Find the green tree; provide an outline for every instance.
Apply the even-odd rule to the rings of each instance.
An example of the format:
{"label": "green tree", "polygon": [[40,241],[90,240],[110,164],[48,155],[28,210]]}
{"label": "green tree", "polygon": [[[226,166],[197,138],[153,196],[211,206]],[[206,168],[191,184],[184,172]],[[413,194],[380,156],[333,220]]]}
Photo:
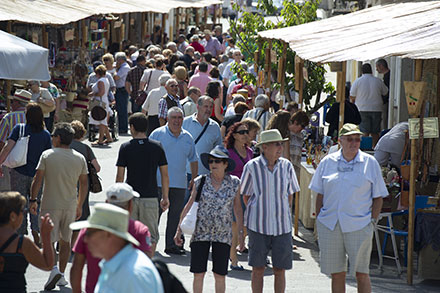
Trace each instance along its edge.
{"label": "green tree", "polygon": [[[268,45],[268,41],[260,38],[257,32],[268,30],[298,25],[317,20],[317,11],[320,0],[310,0],[300,4],[294,2],[294,0],[284,0],[282,9],[278,16],[276,16],[276,22],[266,19],[263,15],[277,15],[277,9],[273,4],[272,0],[259,0],[257,8],[263,13],[253,14],[245,11],[243,7],[234,4],[234,8],[237,12],[241,12],[241,17],[236,20],[230,20],[230,30],[233,38],[237,41],[237,45],[241,50],[244,56],[245,61],[250,64],[254,64],[254,53],[260,46],[260,57],[258,61],[258,66],[260,69],[264,68],[265,60],[265,49]],[[326,71],[323,65],[305,60],[304,66],[307,70],[309,80],[305,82],[303,95],[304,99],[305,111],[312,114],[326,103],[334,98],[328,98],[322,101],[317,98],[312,106],[311,101],[314,96],[320,97],[322,92],[329,94],[334,94],[335,89],[331,83],[326,81],[324,76]],[[288,100],[292,100],[289,93],[294,88],[295,80],[295,52],[288,47],[287,52],[283,52],[283,42],[276,40],[272,40],[272,50],[274,50],[279,58],[285,53],[287,56],[285,80],[285,93]],[[256,84],[256,79],[250,74],[244,74],[244,80],[249,83]],[[271,82],[271,89],[280,89],[280,84],[275,82]],[[277,64],[271,63],[272,72],[277,72]],[[241,71],[243,77],[244,70],[237,65],[234,69],[236,72]]]}

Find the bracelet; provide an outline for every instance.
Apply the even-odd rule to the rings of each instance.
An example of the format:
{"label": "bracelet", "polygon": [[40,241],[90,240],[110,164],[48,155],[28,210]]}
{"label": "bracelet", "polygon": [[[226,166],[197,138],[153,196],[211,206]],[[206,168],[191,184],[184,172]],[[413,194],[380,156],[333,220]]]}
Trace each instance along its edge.
{"label": "bracelet", "polygon": [[37,199],[29,199],[29,202],[32,203],[37,202]]}

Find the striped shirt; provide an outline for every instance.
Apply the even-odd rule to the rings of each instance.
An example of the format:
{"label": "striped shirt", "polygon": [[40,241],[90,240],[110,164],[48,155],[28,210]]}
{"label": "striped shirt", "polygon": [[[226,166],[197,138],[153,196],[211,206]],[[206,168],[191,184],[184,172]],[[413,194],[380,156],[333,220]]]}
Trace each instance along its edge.
{"label": "striped shirt", "polygon": [[276,236],[292,232],[291,213],[289,203],[288,196],[300,190],[293,166],[288,159],[279,158],[274,167],[273,171],[269,170],[267,166],[267,161],[263,154],[247,163],[244,167],[241,179],[241,194],[250,196],[245,214],[245,226],[249,229],[260,234]]}
{"label": "striped shirt", "polygon": [[19,123],[26,123],[25,111],[24,110],[21,110],[17,111],[11,112],[5,115],[0,122],[0,141],[6,143],[6,142],[8,138],[11,133],[14,126]]}

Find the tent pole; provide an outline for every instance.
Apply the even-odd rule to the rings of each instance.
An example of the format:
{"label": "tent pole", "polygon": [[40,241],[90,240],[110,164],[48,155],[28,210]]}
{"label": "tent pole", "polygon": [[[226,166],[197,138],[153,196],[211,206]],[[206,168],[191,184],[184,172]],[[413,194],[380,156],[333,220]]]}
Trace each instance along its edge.
{"label": "tent pole", "polygon": [[140,41],[142,48],[144,45],[144,40],[146,33],[146,14],[147,13],[143,12],[141,14],[141,37]]}
{"label": "tent pole", "polygon": [[[414,231],[415,225],[414,221],[415,213],[415,193],[416,175],[417,169],[416,171],[417,144],[417,139],[411,139],[411,156],[410,171],[409,194],[409,205],[408,209],[409,213],[408,218],[408,233],[407,256],[407,284],[412,285],[413,283],[413,263],[412,256],[413,258],[414,236]],[[415,60],[414,79],[416,81],[421,81],[422,79],[423,60],[419,59]],[[412,117],[417,119],[417,114]]]}
{"label": "tent pole", "polygon": [[[12,85],[11,84],[11,80],[6,80],[6,94],[5,92],[6,100],[7,112],[9,113],[11,110],[11,105],[10,100],[8,97],[10,94]],[[7,32],[11,34],[12,32],[12,23],[13,22],[9,21],[7,23]]]}
{"label": "tent pole", "polygon": [[345,93],[346,73],[346,61],[342,61],[342,71],[338,72],[337,75],[337,100],[340,104],[339,113],[339,125],[338,132],[340,128],[341,129],[344,123],[345,107]]}
{"label": "tent pole", "polygon": [[185,11],[185,28],[188,29],[190,21],[190,9],[186,8]]}
{"label": "tent pole", "polygon": [[200,21],[199,17],[200,17],[199,13],[199,9],[197,8],[195,8],[195,19],[196,27],[199,28]]}
{"label": "tent pole", "polygon": [[205,26],[208,27],[207,25],[208,23],[208,7],[204,7],[203,9],[204,9],[203,21]]}
{"label": "tent pole", "polygon": [[165,32],[166,20],[167,14],[163,13],[165,14],[162,14],[162,31],[161,46],[163,49],[165,38]]}
{"label": "tent pole", "polygon": [[268,40],[268,46],[266,47],[265,58],[266,65],[265,66],[266,78],[264,88],[265,86],[265,92],[268,96],[269,95],[271,80],[271,56],[272,44],[272,40]]}

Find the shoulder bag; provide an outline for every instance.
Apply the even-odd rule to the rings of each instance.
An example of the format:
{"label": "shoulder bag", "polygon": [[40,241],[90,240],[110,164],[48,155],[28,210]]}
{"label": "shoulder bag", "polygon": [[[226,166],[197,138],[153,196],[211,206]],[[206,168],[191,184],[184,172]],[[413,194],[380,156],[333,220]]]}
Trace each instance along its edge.
{"label": "shoulder bag", "polygon": [[7,167],[12,168],[16,168],[27,164],[27,159],[28,145],[30,136],[24,136],[25,132],[25,124],[20,124],[20,128],[19,137],[3,164]]}
{"label": "shoulder bag", "polygon": [[195,201],[192,205],[186,216],[185,216],[180,225],[181,231],[185,234],[192,235],[194,232],[196,224],[197,219],[198,203],[200,199],[202,189],[206,179],[206,175],[203,175],[197,190],[197,193]]}
{"label": "shoulder bag", "polygon": [[147,88],[146,86],[145,90],[139,90],[138,93],[137,97],[135,98],[135,102],[138,106],[142,106],[144,103],[146,99],[148,94],[147,91],[149,87],[150,82],[153,70],[151,70],[150,73],[147,84]]}
{"label": "shoulder bag", "polygon": [[101,180],[97,173],[97,171],[89,159],[91,157],[90,154],[90,150],[91,149],[87,148],[88,156],[88,158],[86,158],[88,170],[89,187],[89,191],[92,193],[98,193],[102,191],[102,186],[100,180]]}

